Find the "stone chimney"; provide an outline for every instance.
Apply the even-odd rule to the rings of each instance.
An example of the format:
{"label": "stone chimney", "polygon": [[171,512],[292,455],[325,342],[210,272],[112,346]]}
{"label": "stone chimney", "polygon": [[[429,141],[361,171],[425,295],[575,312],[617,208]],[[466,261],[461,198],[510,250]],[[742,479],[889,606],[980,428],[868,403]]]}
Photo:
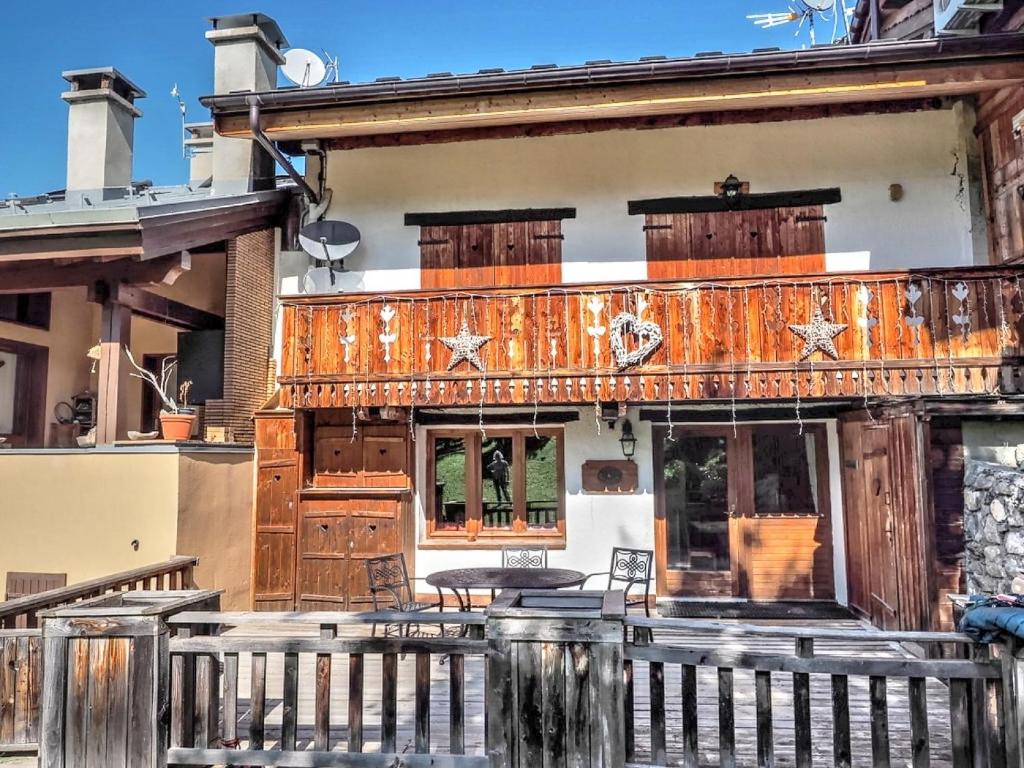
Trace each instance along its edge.
{"label": "stone chimney", "polygon": [[[210,18],[212,29],[205,34],[214,47],[214,94],[219,95],[243,91],[264,91],[276,88],[278,67],[285,62],[281,50],[289,45],[278,24],[271,18],[260,12]],[[275,166],[272,158],[252,139],[227,138],[214,134],[213,143],[212,174],[214,194],[234,194],[270,188],[274,186]]]}
{"label": "stone chimney", "polygon": [[190,136],[184,142],[189,151],[190,164],[189,175],[189,185],[194,188],[198,188],[210,182],[212,175],[212,164],[214,135],[212,122],[186,124],[185,128]]}
{"label": "stone chimney", "polygon": [[61,95],[69,105],[68,132],[67,190],[69,198],[112,199],[126,196],[132,173],[134,121],[143,114],[134,104],[135,100],[145,96],[145,92],[112,67],[62,72],[62,76],[70,83],[70,90]]}

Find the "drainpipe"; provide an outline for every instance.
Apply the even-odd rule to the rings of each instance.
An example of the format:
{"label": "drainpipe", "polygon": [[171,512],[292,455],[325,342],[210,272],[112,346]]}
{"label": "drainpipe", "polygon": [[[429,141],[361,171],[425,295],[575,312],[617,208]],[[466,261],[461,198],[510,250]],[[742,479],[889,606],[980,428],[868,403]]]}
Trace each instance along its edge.
{"label": "drainpipe", "polygon": [[261,114],[259,105],[254,99],[250,104],[250,130],[254,138],[286,172],[293,181],[300,187],[311,204],[316,205],[320,203],[320,196],[308,183],[303,175],[299,173],[289,160],[277,147],[262,130],[260,123]]}

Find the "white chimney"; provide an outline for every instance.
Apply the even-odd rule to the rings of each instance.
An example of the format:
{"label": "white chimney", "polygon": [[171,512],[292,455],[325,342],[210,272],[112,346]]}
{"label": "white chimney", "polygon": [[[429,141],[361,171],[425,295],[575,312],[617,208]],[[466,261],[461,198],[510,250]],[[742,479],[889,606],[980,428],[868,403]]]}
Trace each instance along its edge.
{"label": "white chimney", "polygon": [[[243,91],[265,91],[277,88],[277,68],[285,62],[281,50],[289,45],[276,21],[260,12],[210,18],[213,27],[205,36],[214,46],[214,94],[219,95]],[[214,134],[212,168],[213,194],[234,194],[273,187],[275,176],[274,160],[252,139],[227,138]]]}
{"label": "white chimney", "polygon": [[136,99],[145,97],[145,92],[112,67],[62,72],[62,76],[70,83],[72,89],[62,94],[62,99],[69,104],[67,177],[66,182],[69,198],[112,199],[126,196],[132,173],[134,121],[143,114],[134,104]]}
{"label": "white chimney", "polygon": [[189,185],[193,188],[199,188],[209,183],[212,176],[212,158],[214,135],[212,122],[186,124],[185,129],[190,136],[185,140],[185,144],[189,151]]}

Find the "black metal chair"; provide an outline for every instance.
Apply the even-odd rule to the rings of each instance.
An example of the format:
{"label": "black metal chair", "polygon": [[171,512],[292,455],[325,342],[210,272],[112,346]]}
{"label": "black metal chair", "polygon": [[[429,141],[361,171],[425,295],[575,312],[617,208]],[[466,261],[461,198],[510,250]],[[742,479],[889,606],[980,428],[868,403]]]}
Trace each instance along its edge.
{"label": "black metal chair", "polygon": [[502,568],[548,568],[548,552],[546,546],[525,547],[519,546],[507,546],[502,548]]}
{"label": "black metal chair", "polygon": [[[586,580],[596,576],[608,576],[607,589],[614,590],[616,582],[622,588],[625,594],[627,608],[634,605],[643,605],[646,616],[651,617],[648,602],[654,557],[654,552],[650,550],[634,549],[615,547],[612,551],[610,571],[587,574]],[[630,598],[630,592],[634,587],[643,589],[643,595]],[[584,589],[586,585],[585,580],[580,589]]]}
{"label": "black metal chair", "polygon": [[[406,612],[423,612],[437,608],[439,612],[443,611],[443,598],[441,590],[437,587],[437,602],[416,601],[416,594],[412,586],[412,581],[420,581],[421,579],[410,580],[403,553],[367,558],[365,562],[369,589],[373,605],[374,611],[391,610]],[[389,636],[392,627],[396,627],[399,636],[402,632],[402,625],[385,625],[384,637]],[[405,623],[405,636],[410,636],[413,624]],[[373,634],[376,635],[376,624],[373,624]],[[420,625],[416,625],[418,635]]]}

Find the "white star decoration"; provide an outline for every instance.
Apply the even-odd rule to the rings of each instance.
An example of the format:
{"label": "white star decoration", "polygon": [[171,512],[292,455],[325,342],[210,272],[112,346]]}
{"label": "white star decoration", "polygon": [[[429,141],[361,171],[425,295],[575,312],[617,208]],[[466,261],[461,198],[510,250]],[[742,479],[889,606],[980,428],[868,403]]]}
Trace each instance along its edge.
{"label": "white star decoration", "polygon": [[479,370],[483,370],[484,366],[479,354],[479,348],[492,338],[488,336],[478,336],[470,333],[467,322],[464,320],[457,336],[440,338],[441,342],[453,352],[448,365],[448,370],[452,370],[460,361],[465,360]]}
{"label": "white star decoration", "polygon": [[826,321],[820,306],[815,306],[810,322],[806,324],[789,324],[789,329],[795,334],[804,340],[805,344],[800,354],[800,361],[804,360],[819,349],[833,359],[838,359],[838,353],[833,342],[834,338],[847,328],[847,324],[839,324]]}

